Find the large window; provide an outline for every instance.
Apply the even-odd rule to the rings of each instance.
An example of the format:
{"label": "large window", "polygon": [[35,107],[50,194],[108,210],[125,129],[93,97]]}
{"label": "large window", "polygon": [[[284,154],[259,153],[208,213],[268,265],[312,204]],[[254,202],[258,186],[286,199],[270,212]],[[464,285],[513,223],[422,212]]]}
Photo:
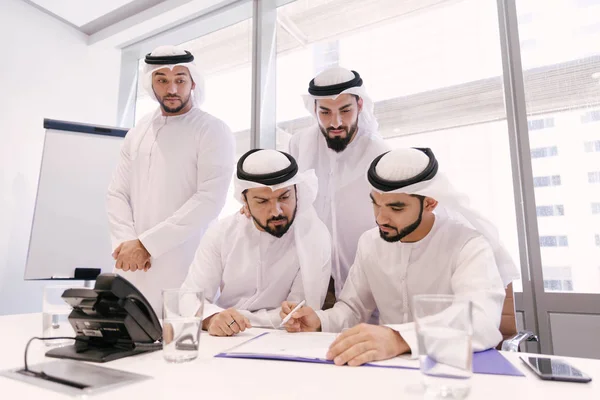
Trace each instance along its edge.
{"label": "large window", "polygon": [[[597,73],[600,69],[600,31],[599,26],[600,0],[575,1],[567,0],[554,0],[550,2],[535,0],[517,0],[520,41],[532,43],[521,50],[531,150],[538,218],[544,286],[547,291],[600,292],[600,277],[597,266],[597,242],[593,239],[598,231],[596,218],[589,218],[600,211],[600,158],[594,152],[600,151],[600,132],[598,128],[600,120],[600,87]],[[562,204],[569,212],[560,218],[546,218],[547,213],[539,213],[550,204]],[[542,159],[548,154],[540,149],[556,148],[550,152],[561,155],[550,160]],[[570,268],[553,266],[558,262],[568,264]],[[539,131],[549,125],[553,129]]]}
{"label": "large window", "polygon": [[[498,227],[502,239],[518,264],[519,258],[506,114],[502,92],[502,67],[496,2],[492,0],[433,1],[359,0],[299,0],[278,9],[278,19],[283,22],[278,32],[277,45],[277,123],[280,133],[278,145],[285,149],[288,137],[316,123],[304,108],[301,95],[306,93],[309,81],[319,72],[327,67],[336,65],[359,71],[370,96],[374,100],[380,133],[393,147],[406,146],[431,147],[456,188],[470,196],[472,205],[491,219]],[[552,121],[542,122],[550,127]]]}
{"label": "large window", "polygon": [[[277,9],[276,74],[276,135],[278,148],[287,149],[290,136],[315,123],[300,100],[311,78],[326,67],[338,65],[359,71],[374,102],[381,135],[393,146],[427,146],[432,148],[455,186],[470,196],[472,204],[497,225],[502,239],[518,264],[520,259],[513,189],[513,173],[508,142],[497,4],[496,0],[427,0],[417,1],[375,0],[295,0]],[[574,292],[600,292],[600,276],[589,265],[590,237],[595,234],[589,217],[596,210],[588,204],[600,202],[600,160],[595,153],[600,151],[600,57],[599,0],[580,2],[556,0],[548,4],[535,0],[517,0],[517,8],[534,184],[540,237],[569,237],[569,245],[543,246],[541,268],[555,258],[557,250],[569,257]],[[251,19],[202,36],[182,44],[194,52],[206,76],[207,100],[204,108],[227,122],[236,134],[239,155],[249,148],[251,100]],[[138,90],[136,119],[148,109],[148,98]],[[231,200],[224,213],[234,212],[239,205]]]}
{"label": "large window", "polygon": [[376,111],[382,136],[391,138],[489,122],[505,118],[501,89],[502,66],[500,56],[496,5],[494,1],[483,0],[405,2],[393,0],[366,1],[362,0],[299,0],[278,9],[278,18],[286,23],[278,30],[277,87],[277,121],[280,128],[292,134],[312,123],[299,97],[306,92],[310,78],[327,67],[337,65],[356,70],[363,76],[366,88],[376,104]]}

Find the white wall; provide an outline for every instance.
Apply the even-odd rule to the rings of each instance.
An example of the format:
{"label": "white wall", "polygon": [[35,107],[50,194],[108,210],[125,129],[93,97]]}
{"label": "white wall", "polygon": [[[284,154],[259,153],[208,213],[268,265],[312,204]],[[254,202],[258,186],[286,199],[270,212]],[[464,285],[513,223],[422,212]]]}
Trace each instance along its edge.
{"label": "white wall", "polygon": [[43,118],[58,119],[113,126],[116,122],[117,101],[120,67],[120,50],[87,45],[87,36],[58,21],[20,0],[1,0],[0,5],[0,35],[3,39],[0,51],[0,194],[0,315],[6,314],[41,311],[41,282],[23,282],[23,276],[43,143]]}

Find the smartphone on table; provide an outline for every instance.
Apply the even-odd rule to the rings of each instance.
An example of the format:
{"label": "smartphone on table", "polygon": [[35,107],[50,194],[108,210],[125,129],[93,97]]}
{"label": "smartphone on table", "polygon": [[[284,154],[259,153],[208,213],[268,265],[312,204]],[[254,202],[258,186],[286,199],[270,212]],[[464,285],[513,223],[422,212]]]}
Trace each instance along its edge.
{"label": "smartphone on table", "polygon": [[521,360],[538,375],[541,379],[572,382],[579,382],[586,383],[591,381],[591,378],[578,369],[572,366],[563,360],[555,358],[528,356],[520,356]]}

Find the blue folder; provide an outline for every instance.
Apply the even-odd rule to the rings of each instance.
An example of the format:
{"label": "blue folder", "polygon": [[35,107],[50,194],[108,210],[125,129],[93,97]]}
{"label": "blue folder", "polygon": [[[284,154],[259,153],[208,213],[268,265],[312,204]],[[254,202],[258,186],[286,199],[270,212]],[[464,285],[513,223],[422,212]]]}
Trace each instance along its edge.
{"label": "blue folder", "polygon": [[[479,374],[491,374],[496,375],[519,376],[526,376],[509,361],[498,351],[494,349],[489,350],[474,353],[473,358],[473,372]],[[216,355],[217,358],[231,358],[254,359],[268,360],[291,361],[327,364],[333,364],[333,361],[322,358],[310,358],[294,356],[289,356],[277,354],[247,353],[235,351],[233,350],[249,342],[248,341]],[[382,365],[367,363],[362,366],[371,367],[405,369],[418,369],[418,367],[389,365]],[[248,340],[252,341],[269,334],[268,331]]]}

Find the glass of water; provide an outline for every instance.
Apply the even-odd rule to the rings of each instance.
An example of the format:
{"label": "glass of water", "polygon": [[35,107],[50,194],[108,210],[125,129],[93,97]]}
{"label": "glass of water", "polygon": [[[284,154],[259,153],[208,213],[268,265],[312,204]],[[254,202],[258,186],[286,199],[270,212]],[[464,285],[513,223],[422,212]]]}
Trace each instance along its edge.
{"label": "glass of water", "polygon": [[[50,285],[44,287],[43,295],[42,316],[42,336],[45,338],[62,336],[75,337],[75,332],[67,319],[72,309],[61,297],[64,291],[73,286],[66,286]],[[43,342],[48,346],[60,346],[72,344],[74,340],[62,339],[46,340]]]}
{"label": "glass of water", "polygon": [[450,295],[415,295],[413,299],[413,312],[418,340],[418,349],[423,383],[427,398],[462,399],[468,396],[470,389],[470,379],[472,375],[472,304],[470,300]]}
{"label": "glass of water", "polygon": [[202,331],[202,319],[204,304],[204,295],[202,291],[189,290],[183,289],[168,289],[162,291],[163,301],[163,354],[166,362],[179,363],[193,360],[197,358],[201,329]]}

